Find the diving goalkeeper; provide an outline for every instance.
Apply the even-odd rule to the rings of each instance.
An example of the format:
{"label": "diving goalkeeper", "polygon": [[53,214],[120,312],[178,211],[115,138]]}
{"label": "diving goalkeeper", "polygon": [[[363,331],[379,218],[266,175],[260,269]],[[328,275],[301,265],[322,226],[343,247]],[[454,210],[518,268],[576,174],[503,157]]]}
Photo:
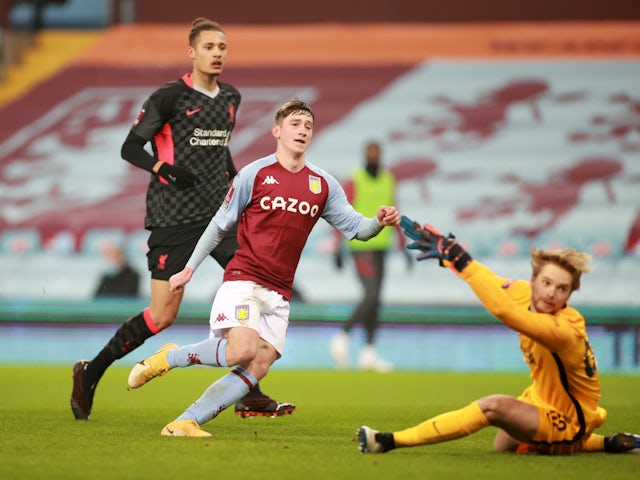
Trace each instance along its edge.
{"label": "diving goalkeeper", "polygon": [[584,317],[567,303],[573,291],[579,289],[582,274],[588,272],[590,256],[571,248],[547,251],[531,249],[532,274],[529,281],[503,279],[471,257],[452,235],[445,236],[432,226],[418,224],[403,216],[401,224],[405,234],[414,241],[408,248],[420,250],[417,260],[437,259],[442,266],[448,267],[469,285],[488,311],[508,327],[519,333],[521,350],[530,369],[533,382],[518,398],[497,394],[481,398],[460,409],[436,416],[410,428],[394,432],[380,432],[367,426],[360,427],[356,433],[361,453],[381,453],[397,448],[424,445],[453,440],[470,435],[490,425],[498,428],[493,447],[497,451],[514,451],[519,453],[570,454],[578,452],[640,452],[640,435],[620,433],[608,437],[594,432],[606,421],[606,411],[598,405],[601,390],[597,363],[587,335]]}

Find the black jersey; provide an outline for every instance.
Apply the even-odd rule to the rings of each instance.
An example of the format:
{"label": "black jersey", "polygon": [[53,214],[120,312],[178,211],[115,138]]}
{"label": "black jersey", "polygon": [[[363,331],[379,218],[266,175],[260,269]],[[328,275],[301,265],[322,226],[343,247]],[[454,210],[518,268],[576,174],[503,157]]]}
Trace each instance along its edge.
{"label": "black jersey", "polygon": [[223,201],[229,186],[229,178],[236,173],[228,146],[231,133],[235,125],[236,115],[241,99],[240,93],[231,85],[219,82],[219,93],[213,98],[194,89],[189,73],[180,79],[166,84],[154,92],[145,102],[130,132],[150,142],[156,159],[186,169],[198,177],[198,181],[193,187],[181,190],[169,185],[165,179],[154,174],[151,178],[147,189],[145,227],[149,229],[187,224],[211,218]]}

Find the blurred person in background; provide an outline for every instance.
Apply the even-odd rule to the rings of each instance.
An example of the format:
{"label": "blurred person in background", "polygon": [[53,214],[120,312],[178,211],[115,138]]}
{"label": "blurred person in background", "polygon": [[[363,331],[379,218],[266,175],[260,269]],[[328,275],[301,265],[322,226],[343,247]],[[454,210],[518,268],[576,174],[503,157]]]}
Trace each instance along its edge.
{"label": "blurred person in background", "polygon": [[138,297],[140,290],[140,273],[130,265],[127,259],[123,248],[119,245],[109,242],[102,247],[102,253],[112,266],[110,270],[101,274],[94,296],[95,298],[114,297]]}
{"label": "blurred person in background", "polygon": [[531,249],[532,274],[529,281],[502,278],[476,260],[450,235],[446,237],[430,225],[421,226],[403,216],[401,224],[407,236],[415,241],[408,248],[420,250],[417,260],[437,259],[441,266],[447,267],[468,284],[488,311],[508,327],[519,333],[521,351],[530,370],[532,383],[519,397],[497,394],[486,396],[460,409],[438,415],[410,428],[393,432],[381,432],[364,425],[357,430],[358,449],[363,453],[383,453],[394,449],[439,443],[465,437],[491,425],[498,428],[493,445],[495,451],[559,455],[581,452],[640,453],[640,434],[620,433],[607,437],[594,432],[606,422],[607,411],[599,406],[601,387],[595,354],[589,341],[583,316],[568,303],[573,292],[579,289],[582,274],[589,272],[591,256],[571,248],[552,250]]}
{"label": "blurred person in background", "polygon": [[[70,402],[75,419],[89,419],[98,382],[111,364],[142,345],[145,340],[172,325],[178,313],[183,295],[171,293],[168,281],[171,275],[182,270],[213,215],[224,200],[230,182],[237,173],[228,146],[242,96],[232,85],[218,81],[227,60],[227,39],[222,27],[216,22],[201,17],[192,21],[187,51],[193,65],[192,72],[159,88],[144,103],[121,149],[122,159],[152,174],[147,188],[145,226],[150,232],[147,257],[151,278],[151,296],[149,306],[122,324],[100,352],[91,361],[81,360],[73,365],[73,387]],[[260,391],[258,384],[235,406],[238,416],[277,416],[293,412],[294,404],[277,402]],[[238,246],[235,229],[230,229],[210,255],[224,268],[233,256]],[[144,147],[150,142],[154,154],[148,153]]]}
{"label": "blurred person in background", "polygon": [[[381,295],[385,272],[385,261],[388,253],[391,249],[394,235],[392,229],[385,229],[380,235],[369,241],[352,240],[346,243],[351,255],[364,293],[349,319],[345,322],[341,329],[330,341],[330,354],[339,368],[345,369],[349,367],[350,335],[352,329],[358,325],[363,326],[365,333],[365,344],[359,356],[358,365],[360,369],[381,372],[389,372],[393,370],[393,364],[379,355],[375,346],[379,325]],[[357,211],[367,216],[374,215],[379,204],[395,205],[396,182],[392,173],[383,166],[381,158],[381,145],[375,141],[369,141],[365,147],[364,165],[354,171],[344,187],[348,199]],[[413,265],[413,260],[406,251],[404,237],[398,229],[398,246],[407,259],[408,269]],[[343,266],[342,236],[337,237],[338,245],[335,256],[335,264],[340,270]]]}

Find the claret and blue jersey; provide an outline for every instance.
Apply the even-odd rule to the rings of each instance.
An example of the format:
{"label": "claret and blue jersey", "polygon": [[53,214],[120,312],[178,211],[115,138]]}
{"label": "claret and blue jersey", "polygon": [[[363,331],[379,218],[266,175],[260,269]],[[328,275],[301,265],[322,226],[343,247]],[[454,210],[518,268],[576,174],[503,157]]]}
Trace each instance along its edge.
{"label": "claret and blue jersey", "polygon": [[224,280],[252,280],[278,292],[289,300],[296,269],[303,249],[312,229],[319,219],[323,218],[350,239],[354,237],[363,216],[350,205],[340,184],[332,175],[308,162],[303,169],[294,173],[284,168],[273,154],[247,165],[239,172],[225,200],[213,220],[221,228],[225,230],[238,221],[238,242],[240,247],[225,270]]}

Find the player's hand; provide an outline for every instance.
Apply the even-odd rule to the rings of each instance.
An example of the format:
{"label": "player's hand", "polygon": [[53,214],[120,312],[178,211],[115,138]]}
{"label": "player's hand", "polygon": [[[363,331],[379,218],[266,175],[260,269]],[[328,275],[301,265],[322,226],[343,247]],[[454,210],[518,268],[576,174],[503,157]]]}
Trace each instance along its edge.
{"label": "player's hand", "polygon": [[398,226],[400,223],[400,215],[396,208],[391,206],[380,206],[376,215],[379,224],[383,226]]}
{"label": "player's hand", "polygon": [[407,246],[407,248],[422,251],[417,257],[417,261],[434,258],[440,260],[442,265],[446,261],[453,270],[459,273],[471,262],[472,258],[456,240],[454,235],[445,236],[433,226],[426,224],[422,226],[403,215],[400,224],[406,236],[415,241]]}
{"label": "player's hand", "polygon": [[186,266],[183,270],[178,273],[171,276],[169,280],[170,288],[171,293],[175,294],[180,293],[184,290],[184,286],[189,282],[194,272],[194,270]]}
{"label": "player's hand", "polygon": [[166,163],[162,163],[157,173],[158,175],[180,190],[182,190],[193,186],[197,182],[198,178],[197,176],[185,169]]}

